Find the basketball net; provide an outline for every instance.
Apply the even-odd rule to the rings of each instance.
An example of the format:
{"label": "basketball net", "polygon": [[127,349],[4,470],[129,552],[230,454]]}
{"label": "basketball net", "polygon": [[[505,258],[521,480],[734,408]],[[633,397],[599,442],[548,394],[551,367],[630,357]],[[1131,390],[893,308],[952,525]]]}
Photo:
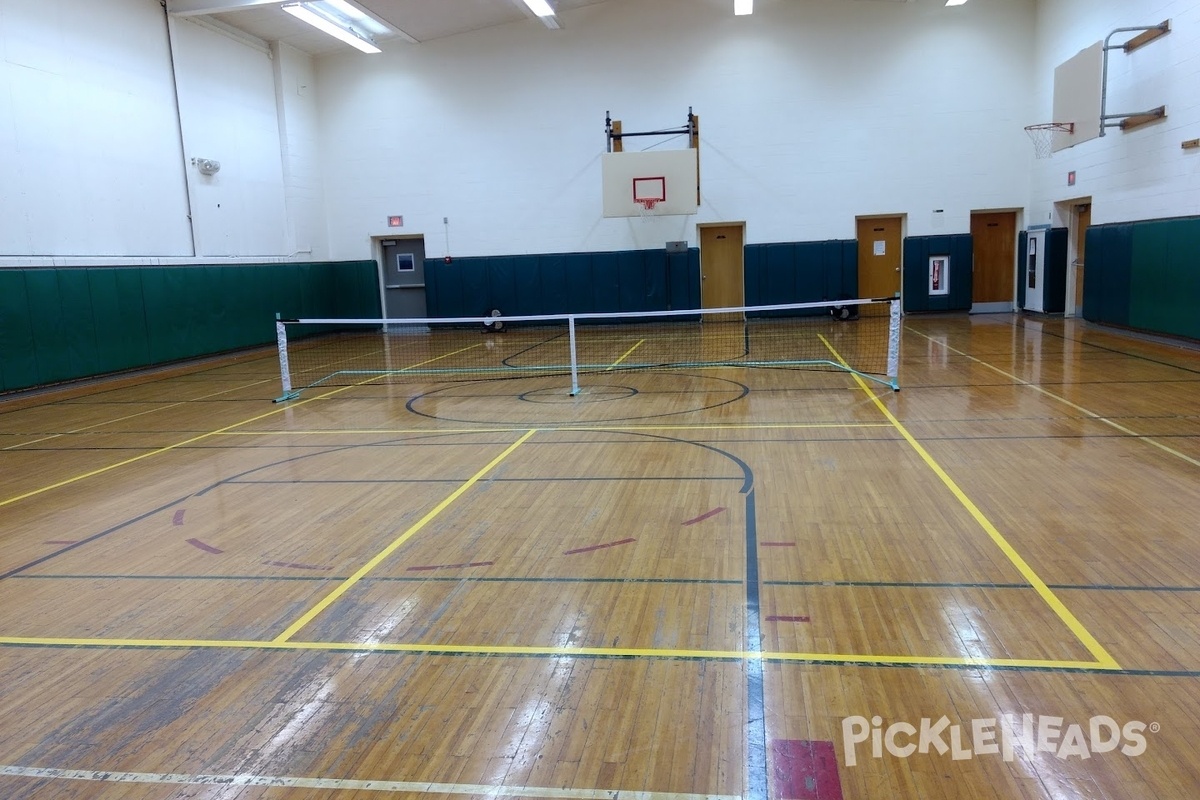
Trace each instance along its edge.
{"label": "basketball net", "polygon": [[641,213],[644,215],[652,211],[660,201],[656,198],[641,198],[634,201],[642,208]]}
{"label": "basketball net", "polygon": [[1048,159],[1053,157],[1054,134],[1058,132],[1072,134],[1074,129],[1074,123],[1042,123],[1024,127],[1034,145],[1036,159]]}

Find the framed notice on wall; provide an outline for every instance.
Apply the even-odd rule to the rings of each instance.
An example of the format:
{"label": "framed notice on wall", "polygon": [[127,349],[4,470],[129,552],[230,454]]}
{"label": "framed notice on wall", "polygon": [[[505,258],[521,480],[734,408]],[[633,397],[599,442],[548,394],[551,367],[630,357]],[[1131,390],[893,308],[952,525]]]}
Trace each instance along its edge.
{"label": "framed notice on wall", "polygon": [[949,255],[938,255],[929,257],[929,279],[928,292],[930,296],[943,295],[949,295]]}

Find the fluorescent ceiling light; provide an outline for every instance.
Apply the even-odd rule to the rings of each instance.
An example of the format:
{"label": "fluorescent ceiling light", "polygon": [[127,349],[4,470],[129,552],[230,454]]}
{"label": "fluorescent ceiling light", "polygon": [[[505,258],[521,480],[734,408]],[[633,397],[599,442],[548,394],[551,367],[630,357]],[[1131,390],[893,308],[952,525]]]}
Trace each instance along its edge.
{"label": "fluorescent ceiling light", "polygon": [[749,15],[753,13],[753,0],[734,0],[734,11],[735,15]]}
{"label": "fluorescent ceiling light", "polygon": [[348,44],[365,53],[378,53],[382,51],[369,39],[351,28],[348,23],[314,10],[308,4],[291,4],[282,6],[283,10],[295,17]]}
{"label": "fluorescent ceiling light", "polygon": [[946,0],[945,4],[947,7],[952,6],[956,6],[965,4],[968,0]]}
{"label": "fluorescent ceiling light", "polygon": [[533,13],[539,17],[551,17],[555,15],[547,0],[523,0],[525,4]]}

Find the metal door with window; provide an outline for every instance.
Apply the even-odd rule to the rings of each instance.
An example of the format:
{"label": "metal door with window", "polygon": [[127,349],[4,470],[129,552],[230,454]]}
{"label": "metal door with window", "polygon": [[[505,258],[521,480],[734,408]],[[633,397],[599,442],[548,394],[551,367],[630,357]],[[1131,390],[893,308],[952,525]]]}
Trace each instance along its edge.
{"label": "metal door with window", "polygon": [[417,318],[426,318],[425,275],[424,271],[425,249],[423,237],[386,239],[381,241],[383,274],[385,293],[385,316],[390,319]]}

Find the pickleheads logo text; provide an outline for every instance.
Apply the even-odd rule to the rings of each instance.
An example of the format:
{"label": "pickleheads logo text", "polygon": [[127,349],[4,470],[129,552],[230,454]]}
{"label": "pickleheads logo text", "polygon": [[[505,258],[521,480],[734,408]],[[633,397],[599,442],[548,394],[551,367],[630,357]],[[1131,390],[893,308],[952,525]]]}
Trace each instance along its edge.
{"label": "pickleheads logo text", "polygon": [[1101,715],[1093,716],[1085,723],[1067,723],[1063,717],[1027,714],[975,719],[964,725],[954,724],[944,715],[935,721],[925,717],[916,725],[906,722],[893,722],[885,726],[882,717],[849,716],[841,720],[846,767],[858,764],[860,744],[875,759],[883,758],[885,752],[896,758],[907,758],[915,754],[949,755],[954,760],[967,760],[979,756],[999,756],[1011,762],[1017,752],[1048,752],[1060,759],[1090,759],[1093,755],[1117,751],[1128,757],[1139,757],[1147,748],[1146,732],[1158,733],[1159,724],[1130,721],[1121,724],[1109,716]]}

